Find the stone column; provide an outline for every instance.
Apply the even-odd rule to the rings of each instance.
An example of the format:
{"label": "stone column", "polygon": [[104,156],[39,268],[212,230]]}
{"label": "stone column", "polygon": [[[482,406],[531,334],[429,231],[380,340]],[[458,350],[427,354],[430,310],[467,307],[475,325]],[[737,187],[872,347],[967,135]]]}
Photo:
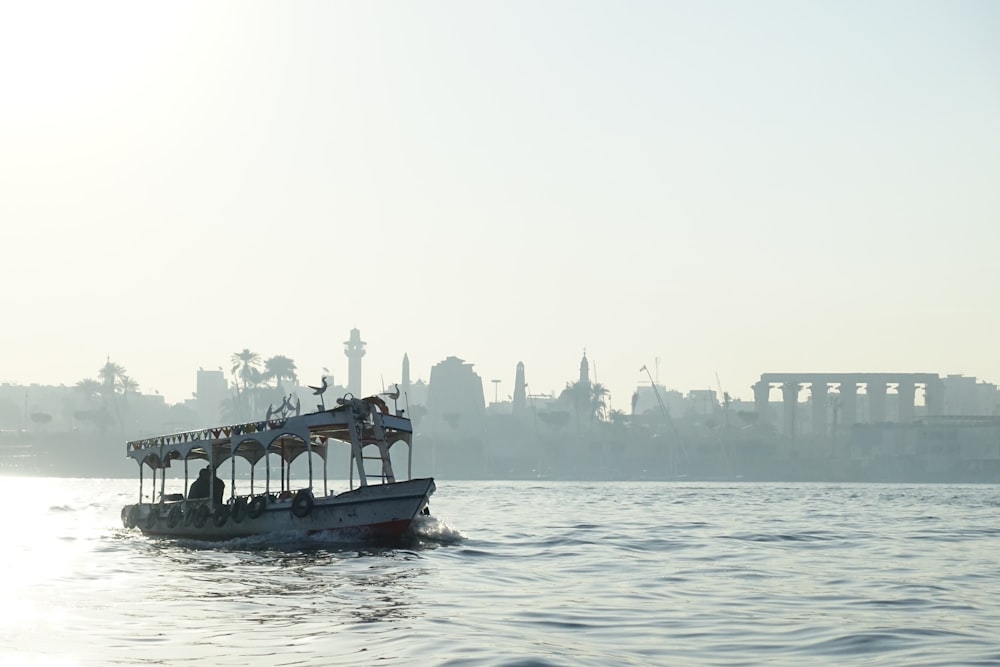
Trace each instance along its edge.
{"label": "stone column", "polygon": [[911,423],[914,419],[915,383],[911,381],[904,380],[899,382],[897,389],[899,406],[898,409],[898,421],[902,423]]}
{"label": "stone column", "polygon": [[770,383],[761,380],[751,386],[754,393],[755,410],[758,416],[758,423],[762,424],[770,422],[769,396],[770,392]]}
{"label": "stone column", "polygon": [[925,383],[925,402],[928,415],[937,416],[943,414],[944,402],[944,384],[939,378]]}
{"label": "stone column", "polygon": [[849,381],[842,381],[840,384],[841,408],[841,421],[845,430],[849,432],[855,423],[857,423],[857,404],[858,386],[856,381],[853,380]]}
{"label": "stone column", "polygon": [[812,419],[812,430],[815,435],[824,436],[828,435],[827,430],[827,418],[828,386],[826,382],[821,382],[813,381],[811,385]]}
{"label": "stone column", "polygon": [[795,420],[799,391],[801,387],[798,383],[787,382],[782,385],[783,401],[784,435],[790,439],[794,439],[796,427]]}
{"label": "stone column", "polygon": [[885,421],[885,402],[887,390],[887,384],[883,381],[867,382],[867,390],[869,410],[869,423],[881,423]]}

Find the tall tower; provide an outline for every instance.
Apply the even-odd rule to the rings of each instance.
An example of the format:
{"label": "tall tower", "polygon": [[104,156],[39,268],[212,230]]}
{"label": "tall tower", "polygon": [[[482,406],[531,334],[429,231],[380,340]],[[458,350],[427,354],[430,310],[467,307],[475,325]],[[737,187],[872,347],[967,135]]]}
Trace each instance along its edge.
{"label": "tall tower", "polygon": [[512,411],[515,416],[520,415],[525,410],[526,404],[526,389],[524,365],[523,362],[518,362],[516,369],[513,398],[512,401]]}
{"label": "tall tower", "polygon": [[358,328],[353,328],[350,333],[349,341],[345,341],[345,355],[349,358],[348,377],[348,390],[354,397],[359,397],[361,393],[361,360],[365,353],[365,349],[366,343],[361,340]]}
{"label": "tall tower", "polygon": [[404,394],[408,394],[410,386],[410,366],[408,356],[405,352],[402,363],[402,385]]}
{"label": "tall tower", "polygon": [[579,382],[581,386],[589,386],[590,382],[589,375],[589,364],[586,356],[586,352],[584,349],[583,357],[580,363],[580,375]]}

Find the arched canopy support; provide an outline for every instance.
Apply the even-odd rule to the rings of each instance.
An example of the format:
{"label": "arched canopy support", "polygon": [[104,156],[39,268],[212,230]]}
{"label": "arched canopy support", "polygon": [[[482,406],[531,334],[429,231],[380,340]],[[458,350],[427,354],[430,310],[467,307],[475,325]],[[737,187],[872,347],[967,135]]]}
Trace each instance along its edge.
{"label": "arched canopy support", "polygon": [[[189,462],[199,460],[206,461],[217,470],[228,460],[234,477],[237,456],[250,464],[252,489],[253,469],[259,461],[275,454],[280,457],[283,473],[287,474],[289,464],[304,453],[308,455],[310,485],[314,474],[312,454],[317,454],[323,460],[324,488],[330,444],[347,445],[351,451],[352,471],[355,464],[363,474],[362,460],[368,457],[372,444],[378,449],[382,463],[382,472],[362,476],[363,486],[367,477],[382,477],[384,481],[393,482],[394,476],[387,451],[402,440],[412,449],[412,425],[409,419],[389,413],[383,401],[377,397],[358,399],[346,397],[337,401],[338,407],[309,414],[179,433],[131,441],[126,444],[126,455],[139,463],[141,495],[143,470],[147,465],[152,471],[155,486],[157,470],[163,474],[173,461],[183,461],[186,482]],[[412,478],[412,450],[408,455],[408,476]],[[270,482],[270,466],[266,466],[268,486]]]}

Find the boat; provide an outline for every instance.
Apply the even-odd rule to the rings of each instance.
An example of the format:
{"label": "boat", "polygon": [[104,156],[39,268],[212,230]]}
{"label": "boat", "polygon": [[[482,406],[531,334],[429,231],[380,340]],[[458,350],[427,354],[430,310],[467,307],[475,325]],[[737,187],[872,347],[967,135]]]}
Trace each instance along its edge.
{"label": "boat", "polygon": [[[303,414],[287,400],[279,413],[269,409],[266,420],[214,427],[135,440],[126,443],[126,455],[139,465],[139,501],[121,508],[122,525],[149,535],[214,541],[278,533],[304,535],[333,532],[353,540],[383,542],[402,539],[417,516],[429,514],[429,498],[435,490],[434,478],[412,478],[412,423],[401,411],[391,414],[381,397],[355,398],[348,393],[330,410],[319,404],[316,412]],[[329,490],[327,464],[334,447],[349,447],[349,488],[337,494]],[[402,443],[406,445],[406,479],[398,479],[389,453]],[[184,493],[167,492],[167,469],[182,464]],[[293,488],[292,466],[305,453],[308,485]],[[207,479],[189,485],[192,462],[206,461]],[[249,479],[236,477],[237,458],[250,463]],[[313,487],[317,456],[322,462],[322,493]],[[263,489],[257,489],[255,473],[259,461],[264,463],[265,477]],[[143,481],[146,468],[152,471],[152,489]],[[280,480],[271,479],[271,468],[280,464]],[[217,476],[228,467],[228,486]],[[177,485],[177,472],[170,487]]]}

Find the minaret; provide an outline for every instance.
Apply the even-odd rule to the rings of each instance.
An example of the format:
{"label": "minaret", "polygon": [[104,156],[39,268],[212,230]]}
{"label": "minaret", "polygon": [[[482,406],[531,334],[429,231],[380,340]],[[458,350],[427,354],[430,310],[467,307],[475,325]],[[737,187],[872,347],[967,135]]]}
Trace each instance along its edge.
{"label": "minaret", "polygon": [[579,382],[581,386],[590,386],[589,371],[589,364],[586,356],[586,352],[584,349],[583,357],[580,364],[580,375]]}
{"label": "minaret", "polygon": [[524,367],[523,362],[517,362],[513,396],[512,403],[512,411],[515,416],[522,414],[526,406],[526,389]]}
{"label": "minaret", "polygon": [[345,355],[349,358],[348,377],[348,383],[347,390],[355,397],[360,397],[361,391],[361,360],[365,353],[365,349],[366,343],[361,340],[359,331],[356,327],[351,330],[349,340],[344,342],[345,348]]}
{"label": "minaret", "polygon": [[404,394],[408,394],[410,386],[410,367],[408,355],[404,353],[402,364],[402,387]]}

